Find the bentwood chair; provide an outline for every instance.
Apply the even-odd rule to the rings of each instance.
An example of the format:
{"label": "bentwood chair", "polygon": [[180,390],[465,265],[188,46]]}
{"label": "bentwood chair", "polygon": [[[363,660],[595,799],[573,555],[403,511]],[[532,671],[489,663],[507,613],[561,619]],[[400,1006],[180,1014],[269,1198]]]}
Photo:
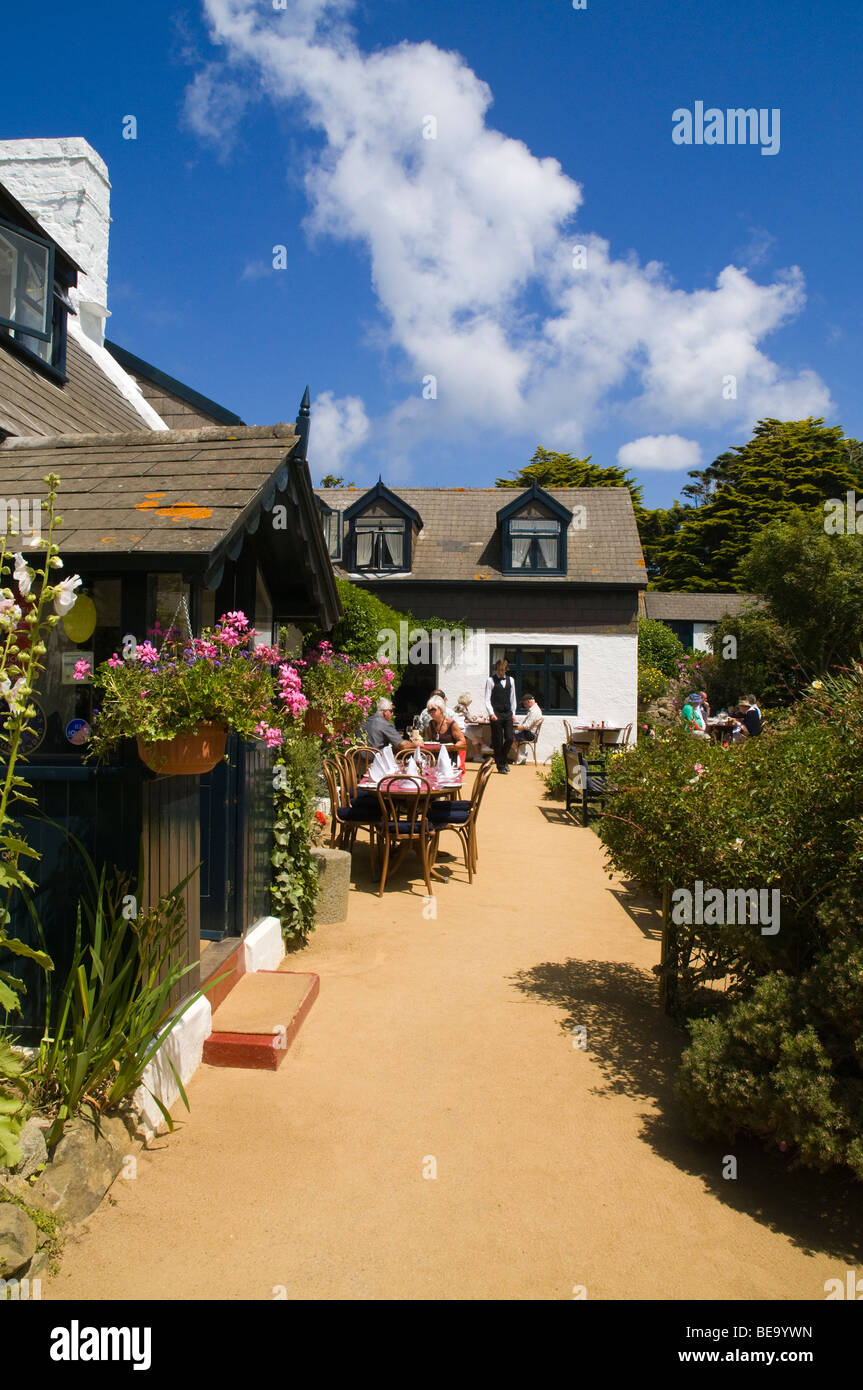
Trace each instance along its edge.
{"label": "bentwood chair", "polygon": [[[537,767],[537,748],[540,734],[544,720],[542,717],[533,730],[534,736],[534,740],[525,740],[520,746],[524,747],[532,753],[534,763]],[[525,762],[527,760],[525,755]],[[567,727],[565,722],[565,728]]]}
{"label": "bentwood chair", "polygon": [[495,764],[493,759],[487,759],[477,771],[470,800],[442,800],[432,804],[430,816],[436,835],[432,858],[432,868],[437,853],[439,833],[449,828],[457,833],[462,843],[466,868],[471,884],[478,860],[476,825],[483,796]]}
{"label": "bentwood chair", "polygon": [[410,848],[419,855],[429,896],[433,896],[431,881],[431,870],[433,863],[432,846],[437,834],[429,822],[430,786],[425,780],[412,774],[399,773],[382,779],[376,788],[379,808],[378,829],[382,843],[383,851],[379,896],[383,896],[392,854],[396,851],[398,864]]}
{"label": "bentwood chair", "polygon": [[374,855],[375,832],[380,815],[377,799],[354,797],[351,790],[351,778],[344,758],[332,754],[323,762],[323,769],[330,796],[332,813],[330,847],[353,849],[358,828],[369,829],[372,851]]}

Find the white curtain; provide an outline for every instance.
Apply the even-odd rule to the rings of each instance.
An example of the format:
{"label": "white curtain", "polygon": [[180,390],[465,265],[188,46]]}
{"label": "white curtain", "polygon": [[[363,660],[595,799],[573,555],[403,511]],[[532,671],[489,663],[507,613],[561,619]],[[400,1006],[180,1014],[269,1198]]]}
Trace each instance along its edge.
{"label": "white curtain", "polygon": [[383,565],[401,566],[403,562],[403,550],[404,534],[402,529],[398,531],[387,531],[382,534],[383,560]]}
{"label": "white curtain", "polygon": [[556,537],[538,537],[539,558],[538,569],[553,569],[557,567],[557,554],[558,546]]}
{"label": "white curtain", "polygon": [[512,556],[512,567],[517,568],[524,567],[529,557],[530,541],[531,537],[524,537],[512,536],[511,540]]}
{"label": "white curtain", "polygon": [[358,531],[356,532],[357,565],[363,567],[371,565],[373,548],[374,533],[367,531]]}

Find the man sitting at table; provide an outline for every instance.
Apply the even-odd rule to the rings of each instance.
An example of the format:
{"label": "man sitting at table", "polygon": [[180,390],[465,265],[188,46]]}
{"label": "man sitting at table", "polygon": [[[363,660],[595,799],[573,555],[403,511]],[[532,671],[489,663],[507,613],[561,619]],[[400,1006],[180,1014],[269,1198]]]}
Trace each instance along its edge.
{"label": "man sitting at table", "polygon": [[393,704],[389,698],[383,697],[378,701],[376,712],[364,721],[361,727],[368,746],[382,750],[388,743],[396,752],[407,751],[414,746],[410,741],[402,738],[392,722]]}
{"label": "man sitting at table", "polygon": [[750,737],[761,735],[762,715],[754,695],[747,695],[740,702],[739,721],[746,734]]}
{"label": "man sitting at table", "polygon": [[526,712],[523,719],[514,724],[514,736],[518,749],[518,763],[525,763],[527,759],[526,742],[535,742],[537,726],[542,722],[542,711],[532,694],[525,694],[523,700]]}
{"label": "man sitting at table", "polygon": [[454,718],[449,717],[444,701],[439,695],[432,695],[427,703],[426,711],[429,717],[426,733],[427,741],[445,744],[457,751],[467,750],[464,732]]}

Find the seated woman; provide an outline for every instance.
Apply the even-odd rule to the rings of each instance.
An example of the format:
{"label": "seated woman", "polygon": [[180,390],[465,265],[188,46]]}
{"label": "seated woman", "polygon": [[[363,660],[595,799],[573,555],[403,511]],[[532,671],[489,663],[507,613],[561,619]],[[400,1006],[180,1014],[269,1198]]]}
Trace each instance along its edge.
{"label": "seated woman", "polygon": [[438,696],[432,695],[428,701],[426,707],[429,717],[425,737],[428,742],[437,742],[451,746],[460,751],[466,750],[466,739],[463,731],[455,719],[448,717],[444,701]]}

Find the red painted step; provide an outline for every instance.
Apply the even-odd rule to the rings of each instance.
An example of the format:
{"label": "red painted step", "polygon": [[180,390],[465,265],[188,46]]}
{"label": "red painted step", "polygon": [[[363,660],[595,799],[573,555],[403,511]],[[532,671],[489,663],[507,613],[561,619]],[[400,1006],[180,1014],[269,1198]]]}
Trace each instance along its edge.
{"label": "red painted step", "polygon": [[279,1067],[319,992],[320,980],[317,974],[279,970],[255,972],[243,975],[213,1014],[214,1031],[204,1043],[203,1062],[217,1066],[275,1070]]}

